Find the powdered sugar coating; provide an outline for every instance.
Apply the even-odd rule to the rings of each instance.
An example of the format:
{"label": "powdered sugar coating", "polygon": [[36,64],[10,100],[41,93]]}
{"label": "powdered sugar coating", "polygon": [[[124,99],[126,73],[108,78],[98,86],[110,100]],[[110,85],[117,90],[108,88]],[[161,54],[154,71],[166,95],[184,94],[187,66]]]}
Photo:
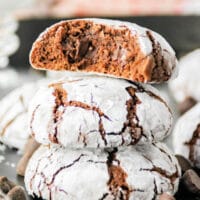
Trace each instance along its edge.
{"label": "powdered sugar coating", "polygon": [[25,144],[29,136],[28,129],[28,119],[27,121],[28,116],[27,111],[28,113],[28,106],[31,99],[39,87],[41,85],[48,82],[48,81],[43,80],[36,82],[28,83],[14,90],[3,98],[0,102],[1,107],[0,108],[0,141],[11,147],[18,148],[16,149],[23,150]]}
{"label": "powdered sugar coating", "polygon": [[174,97],[177,102],[182,102],[188,97],[192,97],[195,101],[200,101],[200,86],[199,88],[200,82],[200,78],[199,80],[200,72],[200,64],[199,66],[200,60],[200,49],[196,49],[180,59],[178,66],[179,70],[179,74],[177,78],[169,82],[169,87]]}
{"label": "powdered sugar coating", "polygon": [[182,155],[190,160],[194,166],[200,168],[200,139],[199,135],[200,131],[198,128],[200,124],[200,103],[196,105],[179,118],[177,122],[173,131],[173,145],[175,153],[178,154]]}
{"label": "powdered sugar coating", "polygon": [[[59,146],[51,146],[50,148],[42,146],[35,152],[28,165],[25,175],[25,183],[27,191],[31,195],[35,195],[44,199],[49,199],[53,200],[57,199],[62,200],[67,199],[71,200],[80,199],[90,200],[101,199],[107,200],[112,199],[120,199],[145,200],[158,199],[158,195],[166,192],[172,195],[176,192],[178,185],[180,174],[180,170],[176,159],[164,144],[156,143],[158,144],[147,144],[143,146],[137,145],[133,148],[131,147],[116,149],[77,149],[75,150],[63,148]],[[114,176],[117,170],[118,176]]]}
{"label": "powdered sugar coating", "polygon": [[49,86],[41,88],[34,97],[30,105],[29,116],[30,130],[37,141],[43,144],[48,144],[52,142],[60,144],[65,147],[114,147],[132,145],[138,142],[142,143],[161,140],[168,135],[172,120],[171,112],[165,102],[161,99],[157,90],[149,86],[129,82],[121,79],[117,79],[93,76],[66,78],[58,83],[54,83]]}

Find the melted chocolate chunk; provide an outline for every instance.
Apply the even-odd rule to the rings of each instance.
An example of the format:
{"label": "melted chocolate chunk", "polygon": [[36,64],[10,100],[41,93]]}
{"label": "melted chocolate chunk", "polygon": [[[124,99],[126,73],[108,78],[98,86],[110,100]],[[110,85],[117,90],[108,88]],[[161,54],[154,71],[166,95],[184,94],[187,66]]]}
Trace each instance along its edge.
{"label": "melted chocolate chunk", "polygon": [[107,183],[110,191],[112,195],[113,195],[115,199],[129,200],[130,190],[128,183],[126,181],[127,176],[128,176],[126,172],[121,168],[119,159],[118,161],[116,157],[117,148],[116,147],[113,151],[109,152],[108,153],[107,165],[108,169],[109,179]]}

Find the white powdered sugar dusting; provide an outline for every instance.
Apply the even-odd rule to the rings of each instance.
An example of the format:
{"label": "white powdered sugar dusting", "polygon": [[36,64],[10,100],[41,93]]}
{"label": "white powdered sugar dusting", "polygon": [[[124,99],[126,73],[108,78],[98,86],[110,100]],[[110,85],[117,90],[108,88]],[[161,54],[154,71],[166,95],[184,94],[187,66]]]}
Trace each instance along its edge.
{"label": "white powdered sugar dusting", "polygon": [[[82,147],[86,145],[88,147],[115,147],[123,145],[130,145],[134,140],[130,132],[130,125],[124,128],[124,124],[127,123],[130,113],[137,111],[134,115],[136,119],[130,119],[138,123],[138,131],[142,130],[145,137],[141,137],[141,142],[157,141],[166,137],[171,126],[172,120],[172,116],[167,105],[163,101],[156,97],[158,91],[152,87],[133,83],[120,79],[115,79],[106,77],[89,76],[85,77],[80,77],[64,79],[58,84],[66,94],[65,104],[73,104],[68,106],[58,105],[58,111],[61,115],[60,120],[55,124],[55,115],[56,99],[55,94],[57,90],[53,87],[49,86],[41,88],[34,97],[30,105],[29,112],[29,120],[31,129],[37,141],[43,144],[48,144],[52,142],[48,139],[56,136],[56,138],[60,144],[66,147]],[[128,91],[129,86],[135,93],[135,97],[131,96]],[[131,106],[129,111],[128,103],[134,104],[135,110]],[[104,135],[101,134],[100,126],[102,126],[104,131]],[[138,99],[137,103],[134,98]],[[140,92],[140,87],[142,88]]]}

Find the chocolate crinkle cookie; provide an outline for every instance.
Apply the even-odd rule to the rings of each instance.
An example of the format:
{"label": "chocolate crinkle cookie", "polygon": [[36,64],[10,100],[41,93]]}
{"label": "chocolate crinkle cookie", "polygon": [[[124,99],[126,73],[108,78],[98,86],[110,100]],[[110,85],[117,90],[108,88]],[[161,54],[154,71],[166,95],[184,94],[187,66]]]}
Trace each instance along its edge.
{"label": "chocolate crinkle cookie", "polygon": [[156,143],[151,144],[139,145],[133,147],[106,149],[67,149],[57,145],[55,146],[47,147],[41,146],[34,154],[30,161],[29,161],[25,176],[25,183],[29,194],[46,199],[56,200],[59,199],[88,199],[97,200],[102,199],[106,200],[111,199],[115,200],[120,199],[126,200],[131,199],[150,200],[155,199],[159,199],[162,194],[166,192],[170,195],[172,195],[176,192],[178,185],[180,173],[180,169],[176,159],[164,144]]}
{"label": "chocolate crinkle cookie", "polygon": [[170,109],[160,95],[158,91],[150,86],[124,80],[105,77],[93,77],[89,77],[69,78],[59,82],[53,83],[45,87],[41,88],[33,98],[29,108],[29,121],[30,131],[37,141],[42,144],[57,143],[65,147],[110,147],[127,146],[146,142],[159,141],[168,135],[172,122],[172,115]]}
{"label": "chocolate crinkle cookie", "polygon": [[103,74],[107,76],[113,76],[117,78],[122,78],[140,82],[160,82],[167,81],[172,75],[177,63],[175,53],[174,51],[165,39],[157,33],[132,23],[113,20],[99,19],[94,19],[82,19],[63,21],[52,26],[39,36],[33,45],[30,55],[30,61],[32,66],[37,69],[78,71],[85,72]]}
{"label": "chocolate crinkle cookie", "polygon": [[[177,191],[181,173],[177,159],[164,144],[157,143],[169,135],[172,123],[172,114],[168,106],[157,90],[145,83],[157,83],[167,81],[174,73],[176,66],[176,57],[174,51],[162,36],[150,30],[128,22],[99,19],[79,19],[60,22],[47,29],[34,43],[30,55],[30,62],[33,68],[56,71],[67,77],[41,87],[32,99],[29,106],[28,117],[29,132],[41,146],[36,143],[36,148],[31,149],[20,163],[28,163],[25,173],[25,186],[29,194],[35,197],[50,200],[142,200],[173,200],[173,196]],[[23,175],[25,167],[19,172]]]}
{"label": "chocolate crinkle cookie", "polygon": [[28,126],[28,122],[27,118],[28,114],[28,109],[29,103],[33,96],[42,84],[49,82],[49,80],[48,79],[45,79],[38,81],[24,84],[24,85],[12,91],[3,98],[0,102],[1,107],[0,108],[0,142],[1,142],[7,145],[12,148],[15,148],[23,152],[24,150],[25,145],[29,137]]}
{"label": "chocolate crinkle cookie", "polygon": [[200,145],[199,147],[200,141],[200,103],[198,103],[198,104],[188,111],[178,119],[178,120],[173,131],[173,144],[175,153],[178,154],[182,155],[190,161],[192,165],[198,168],[200,168]]}
{"label": "chocolate crinkle cookie", "polygon": [[169,88],[176,101],[177,101],[179,110],[181,114],[182,114],[191,108],[197,103],[200,101],[200,86],[199,88],[200,82],[200,78],[199,80],[200,74],[200,69],[199,65],[200,61],[200,49],[196,49],[188,54],[181,58],[178,65],[179,71],[178,77],[174,79],[169,82]]}

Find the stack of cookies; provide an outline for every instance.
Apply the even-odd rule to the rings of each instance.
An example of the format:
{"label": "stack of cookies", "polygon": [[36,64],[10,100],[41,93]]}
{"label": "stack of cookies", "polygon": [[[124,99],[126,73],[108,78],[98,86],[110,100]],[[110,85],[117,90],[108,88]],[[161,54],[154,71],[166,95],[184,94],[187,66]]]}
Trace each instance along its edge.
{"label": "stack of cookies", "polygon": [[32,99],[29,109],[29,125],[31,133],[39,143],[43,144],[34,154],[30,160],[25,175],[25,184],[29,194],[43,199],[60,200],[64,199],[77,200],[112,200],[140,200],[165,199],[176,192],[180,175],[180,170],[176,159],[164,144],[157,142],[164,139],[169,133],[172,122],[172,115],[169,108],[156,89],[144,83],[161,82],[166,81],[171,77],[176,65],[175,53],[162,36],[148,29],[126,22],[97,19],[80,19],[65,21],[54,25],[41,34],[34,44],[30,56],[31,63],[34,68],[52,70],[74,71],[74,74],[40,89]]}

